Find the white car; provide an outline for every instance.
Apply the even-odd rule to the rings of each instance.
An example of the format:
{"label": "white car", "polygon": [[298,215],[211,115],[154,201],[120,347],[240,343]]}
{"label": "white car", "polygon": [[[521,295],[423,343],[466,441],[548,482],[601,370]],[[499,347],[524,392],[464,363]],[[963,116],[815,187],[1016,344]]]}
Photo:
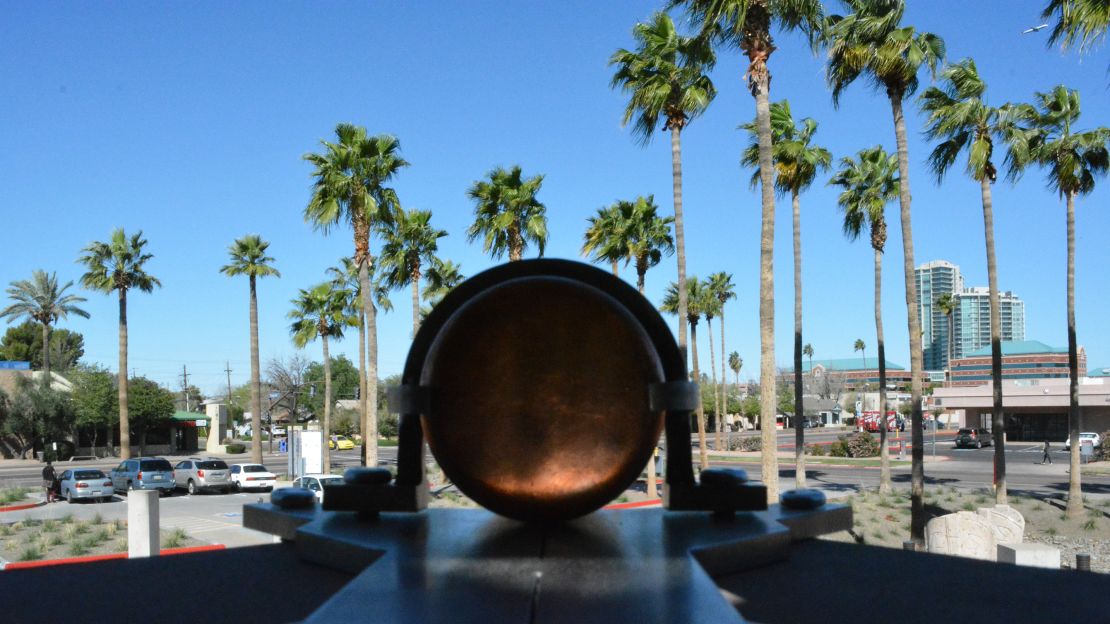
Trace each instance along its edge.
{"label": "white car", "polygon": [[[1081,432],[1079,438],[1081,446],[1089,441],[1093,447],[1097,447],[1101,444],[1101,440],[1099,434],[1091,432]],[[1064,442],[1064,450],[1070,450],[1070,437]]]}
{"label": "white car", "polygon": [[234,464],[230,466],[230,476],[234,490],[239,491],[251,489],[262,489],[266,491],[272,491],[276,482],[276,475],[269,471],[261,464],[244,463],[246,464]]}
{"label": "white car", "polygon": [[318,501],[323,502],[324,486],[343,484],[344,480],[342,476],[326,474],[309,474],[298,478],[293,483],[293,487],[298,487],[307,489],[313,491]]}

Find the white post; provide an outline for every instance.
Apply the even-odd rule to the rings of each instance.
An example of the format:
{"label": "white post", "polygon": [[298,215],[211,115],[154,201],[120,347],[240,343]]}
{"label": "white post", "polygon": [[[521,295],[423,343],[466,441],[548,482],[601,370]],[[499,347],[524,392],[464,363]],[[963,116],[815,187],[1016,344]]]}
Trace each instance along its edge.
{"label": "white post", "polygon": [[129,558],[156,556],[160,555],[160,545],[159,492],[155,490],[133,490],[127,493],[128,523],[128,554]]}

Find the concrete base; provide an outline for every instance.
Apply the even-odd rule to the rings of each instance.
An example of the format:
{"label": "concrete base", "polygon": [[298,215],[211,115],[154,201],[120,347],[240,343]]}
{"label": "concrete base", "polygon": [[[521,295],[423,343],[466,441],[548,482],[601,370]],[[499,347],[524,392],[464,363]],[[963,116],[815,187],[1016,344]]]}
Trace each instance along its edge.
{"label": "concrete base", "polygon": [[1041,543],[1020,543],[1018,544],[998,544],[997,549],[997,562],[1002,563],[1009,563],[1023,566],[1053,569],[1061,569],[1061,557],[1059,549]]}
{"label": "concrete base", "polygon": [[127,493],[128,525],[128,557],[132,558],[158,556],[160,553],[159,490],[132,490]]}

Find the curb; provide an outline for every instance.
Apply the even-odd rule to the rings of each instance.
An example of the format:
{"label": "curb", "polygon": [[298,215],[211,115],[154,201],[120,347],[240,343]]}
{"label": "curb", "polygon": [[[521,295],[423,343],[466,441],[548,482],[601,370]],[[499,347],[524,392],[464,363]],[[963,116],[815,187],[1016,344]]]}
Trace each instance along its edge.
{"label": "curb", "polygon": [[[3,563],[2,570],[28,569],[46,567],[58,565],[65,565],[87,563],[110,560],[128,559],[128,553],[123,552],[102,555],[46,560]],[[225,544],[211,544],[197,546],[165,549],[160,551],[160,555],[175,555],[222,550],[226,549]]]}
{"label": "curb", "polygon": [[7,512],[11,512],[25,510],[46,505],[46,501],[37,501],[39,502],[4,507],[0,507],[0,513]]}

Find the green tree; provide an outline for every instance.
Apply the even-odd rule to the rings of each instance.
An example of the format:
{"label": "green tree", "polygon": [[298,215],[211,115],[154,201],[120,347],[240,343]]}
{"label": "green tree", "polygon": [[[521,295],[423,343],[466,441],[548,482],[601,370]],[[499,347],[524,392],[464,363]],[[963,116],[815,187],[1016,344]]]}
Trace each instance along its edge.
{"label": "green tree", "polygon": [[628,250],[624,239],[623,230],[624,225],[618,204],[614,204],[609,206],[597,209],[597,214],[587,218],[588,225],[584,235],[584,241],[580,252],[587,257],[592,257],[593,262],[607,262],[611,264],[613,276],[619,277],[619,263],[628,257]]}
{"label": "green tree", "polygon": [[[330,365],[332,394],[334,400],[345,399],[355,399],[357,393],[360,389],[358,368],[344,355],[332,356]],[[304,373],[304,382],[318,388],[323,388],[326,384],[324,366],[322,362],[311,362]],[[324,397],[321,392],[312,392],[302,400],[301,404],[313,414],[318,416],[322,416],[325,404]]]}
{"label": "green tree", "polygon": [[11,398],[11,405],[8,417],[1,426],[0,431],[16,440],[21,457],[36,446],[36,440],[40,442],[46,459],[56,459],[55,453],[49,449],[50,443],[63,440],[65,435],[73,431],[75,418],[73,405],[68,394],[53,387],[45,377],[40,380],[33,380],[27,377],[20,377],[17,382],[15,395]]}
{"label": "green tree", "polygon": [[314,188],[312,196],[304,212],[304,219],[326,235],[335,227],[347,223],[351,224],[354,235],[354,261],[358,268],[362,309],[365,315],[366,363],[362,374],[367,391],[362,393],[361,407],[364,437],[362,463],[368,466],[377,466],[377,329],[371,275],[373,268],[373,256],[370,249],[370,234],[378,223],[389,219],[399,204],[395,190],[388,186],[395,175],[410,164],[400,156],[400,141],[389,135],[368,136],[365,128],[341,122],[336,128],[337,142],[322,141],[323,154],[310,153],[303,157],[313,165]]}
{"label": "green tree", "polygon": [[453,289],[465,279],[460,270],[461,266],[449,260],[434,258],[425,275],[426,285],[421,295],[428,304],[425,316]]}
{"label": "green tree", "polygon": [[[822,23],[823,10],[820,0],[671,0],[670,6],[685,6],[691,22],[698,28],[700,37],[731,48],[739,48],[748,59],[747,86],[755,99],[758,143],[758,158],[761,186],[760,293],[760,333],[761,337],[760,382],[763,417],[773,419],[776,413],[774,338],[774,283],[773,260],[775,213],[774,206],[772,137],[769,92],[772,77],[767,64],[776,47],[771,33],[772,25],[784,31],[801,30],[812,42]],[[773,427],[763,427],[762,432],[763,461],[762,467],[769,503],[777,503],[779,499],[777,475],[776,435]]]}
{"label": "green tree", "polygon": [[65,293],[73,284],[72,280],[60,287],[55,273],[49,274],[42,270],[34,270],[30,280],[13,281],[7,291],[9,298],[13,300],[12,304],[0,311],[0,318],[6,318],[8,323],[20,318],[38,323],[41,327],[42,371],[46,377],[50,378],[50,332],[53,324],[71,314],[86,318],[90,315],[76,304],[86,301],[84,297]]}
{"label": "green tree", "polygon": [[[930,165],[939,183],[961,153],[967,152],[967,173],[979,183],[983,213],[989,289],[989,308],[991,332],[991,374],[993,391],[992,424],[994,455],[994,484],[997,504],[1007,504],[1005,451],[1006,443],[1002,388],[1001,311],[1000,307],[993,221],[992,185],[997,177],[997,170],[992,159],[995,137],[1021,142],[1020,132],[1014,124],[1022,108],[1007,105],[1000,109],[988,105],[984,100],[986,85],[979,75],[974,60],[966,59],[944,69],[941,74],[942,87],[929,87],[921,98],[923,110],[929,114],[925,136],[938,142],[930,157]],[[955,302],[949,293],[936,303],[950,321]],[[949,327],[949,344],[951,344],[951,327]]]}
{"label": "green tree", "polygon": [[[33,321],[26,321],[18,325],[9,327],[0,341],[0,360],[29,361],[33,369],[42,369],[44,361],[41,339],[42,325]],[[84,353],[84,342],[82,334],[66,329],[52,329],[49,333],[49,357],[51,370],[66,371],[76,365]]]}
{"label": "green tree", "polygon": [[937,309],[945,315],[947,327],[946,364],[949,380],[951,377],[950,371],[951,369],[953,332],[953,314],[957,308],[956,299],[951,293],[945,293],[937,298],[936,305]]}
{"label": "green tree", "polygon": [[[722,271],[708,275],[706,287],[716,299],[718,303],[717,311],[720,317],[720,338],[721,342],[720,349],[721,361],[720,392],[721,400],[726,415],[731,413],[728,408],[727,393],[727,379],[725,371],[725,306],[728,301],[736,298],[735,286],[731,280],[731,274]],[[731,448],[731,444],[726,441],[726,449]],[[727,432],[731,439],[731,427]]]}
{"label": "green tree", "polygon": [[1088,51],[1105,40],[1107,31],[1110,26],[1110,3],[1105,0],[1049,0],[1042,14],[1043,19],[1057,19],[1047,42],[1050,46],[1059,42],[1064,49],[1077,47],[1082,51]]}
{"label": "green tree", "polygon": [[[728,366],[733,371],[734,375],[735,388],[738,398],[740,395],[740,379],[739,375],[743,365],[743,361],[738,352],[733,350],[728,357]],[[743,410],[742,409],[738,412],[742,414]],[[731,448],[731,444],[730,442],[729,448]]]}
{"label": "green tree", "polygon": [[703,114],[717,93],[708,75],[715,63],[715,56],[711,47],[702,40],[681,36],[676,30],[672,20],[665,12],[656,12],[649,23],[637,23],[632,32],[636,45],[636,50],[618,49],[610,58],[609,64],[617,68],[611,82],[611,88],[619,88],[630,96],[623,118],[625,126],[634,119],[633,134],[642,145],[647,145],[662,121],[662,130],[670,132],[671,146],[675,238],[677,263],[677,289],[678,342],[684,361],[687,356],[686,326],[682,320],[687,314],[686,262],[682,186],[681,133],[691,120]]}
{"label": "green tree", "polygon": [[[1018,114],[1024,118],[1029,127],[1017,132],[1011,150],[1015,176],[1030,162],[1047,169],[1049,187],[1058,192],[1066,203],[1067,247],[1067,307],[1070,391],[1069,412],[1069,432],[1072,440],[1077,440],[1081,430],[1078,387],[1079,376],[1075,316],[1075,201],[1078,196],[1087,195],[1094,190],[1096,177],[1105,175],[1110,165],[1108,147],[1110,128],[1100,127],[1082,131],[1073,129],[1081,114],[1079,92],[1061,85],[1049,92],[1036,94],[1036,107],[1022,106]],[[1070,518],[1080,517],[1083,511],[1078,444],[1071,444],[1068,505],[1066,514]]]}
{"label": "green tree", "polygon": [[[896,199],[899,191],[898,164],[895,156],[887,154],[880,146],[859,151],[856,159],[843,158],[839,169],[829,183],[841,187],[838,203],[844,214],[843,230],[847,238],[853,241],[859,238],[865,225],[869,227],[874,260],[874,304],[879,376],[879,420],[881,465],[879,491],[884,494],[891,492],[891,479],[887,438],[887,412],[885,343],[881,310],[881,289],[882,261],[887,235],[885,216],[885,206]],[[863,340],[856,340],[856,349],[863,352],[865,348]],[[868,368],[864,357],[864,369]]]}
{"label": "green tree", "polygon": [[380,259],[385,285],[395,289],[411,285],[413,338],[420,326],[420,282],[422,275],[422,269],[433,263],[438,246],[438,239],[448,235],[447,231],[437,229],[431,226],[430,221],[432,215],[431,211],[410,209],[404,210],[397,209],[389,226],[381,229],[382,236],[385,240]]}
{"label": "green tree", "polygon": [[[361,294],[361,285],[358,266],[350,257],[340,258],[338,266],[327,268],[327,273],[332,279],[332,284],[336,288],[349,290],[357,295],[349,299],[353,306],[349,313],[358,318],[359,342],[359,371],[365,371],[367,366],[366,339],[366,321]],[[378,268],[379,263],[376,261],[371,263],[370,279],[375,308],[384,312],[391,312],[393,307],[389,297],[389,290],[383,283],[381,272]],[[367,391],[365,378],[360,372],[359,391],[360,409]]]}
{"label": "green tree", "polygon": [[670,233],[670,227],[674,220],[670,217],[660,217],[653,195],[645,197],[641,196],[630,202],[618,202],[623,217],[624,227],[624,236],[628,250],[628,260],[634,263],[637,276],[637,287],[640,293],[644,294],[645,278],[648,269],[658,265],[664,254],[669,255],[674,253],[673,239]]}
{"label": "green tree", "polygon": [[237,239],[228,249],[230,263],[220,268],[221,272],[230,277],[246,275],[249,281],[249,323],[250,339],[251,383],[252,442],[251,446],[252,462],[262,463],[261,433],[262,429],[261,420],[262,405],[261,398],[261,376],[259,352],[257,295],[256,281],[260,277],[272,276],[280,278],[280,272],[272,266],[274,258],[267,255],[269,244],[258,235],[253,234]]}
{"label": "green tree", "polygon": [[718,315],[722,305],[713,292],[709,289],[708,282],[702,282],[702,298],[700,305],[706,321],[706,328],[709,339],[709,350],[711,362],[710,369],[713,387],[714,441],[716,450],[722,449],[721,426],[722,411],[721,410],[722,402],[717,391],[717,380],[715,356],[715,349],[713,341],[712,322],[713,318]]}
{"label": "green tree", "polygon": [[127,312],[128,292],[135,289],[148,294],[161,285],[159,280],[146,272],[144,265],[154,257],[145,251],[147,243],[141,231],[129,236],[120,228],[113,231],[108,242],[95,241],[84,248],[78,261],[85,265],[86,271],[80,280],[83,287],[106,294],[117,292],[119,304],[119,342],[118,403],[120,411],[120,455],[124,460],[131,457],[127,369],[128,341]]}
{"label": "green tree", "polygon": [[[770,104],[770,118],[772,137],[772,157],[775,190],[784,195],[789,194],[792,203],[793,221],[794,315],[794,404],[798,407],[794,417],[795,435],[796,488],[805,488],[805,455],[804,428],[799,424],[804,417],[804,387],[801,368],[803,337],[802,314],[802,292],[800,214],[800,194],[811,185],[818,172],[829,169],[832,157],[828,149],[810,144],[819,124],[811,118],[802,119],[800,128],[794,122],[788,100]],[[749,132],[751,142],[742,157],[742,165],[759,168],[758,122],[753,121],[741,127]],[[759,177],[758,169],[751,182],[754,189]]]}
{"label": "green tree", "polygon": [[468,242],[483,237],[483,251],[490,254],[495,259],[500,259],[507,251],[510,262],[523,259],[523,252],[529,242],[535,244],[542,258],[548,236],[546,208],[536,197],[542,185],[544,175],[524,178],[520,166],[513,166],[510,170],[499,167],[488,172],[486,180],[475,181],[466,193],[475,203],[475,221],[467,230]]}
{"label": "green tree", "polygon": [[900,27],[905,8],[905,0],[842,0],[853,12],[846,16],[833,15],[828,18],[826,36],[829,46],[828,78],[831,85],[834,104],[838,104],[841,93],[860,76],[866,76],[874,87],[884,90],[891,103],[898,157],[900,188],[900,214],[903,249],[903,269],[911,365],[912,436],[911,475],[911,538],[918,544],[923,544],[925,525],[922,414],[922,385],[923,363],[922,336],[917,299],[913,247],[909,161],[903,109],[903,100],[917,91],[919,71],[926,66],[932,74],[943,59],[945,50],[943,39],[932,33],[918,32],[912,27]]}
{"label": "green tree", "polygon": [[804,345],[802,351],[804,356],[808,358],[810,362],[810,369],[811,376],[813,371],[813,366],[812,359],[814,354],[814,350],[811,344],[808,343]]}
{"label": "green tree", "polygon": [[[331,283],[325,282],[308,289],[301,289],[297,298],[293,300],[294,309],[289,312],[288,316],[293,322],[290,329],[293,341],[299,349],[318,338],[321,340],[324,360],[324,379],[325,383],[322,431],[326,432],[330,431],[330,419],[333,402],[331,360],[329,349],[329,338],[342,339],[345,327],[354,326],[358,321],[357,317],[350,314],[350,300],[353,295],[350,291],[334,288]],[[331,467],[329,447],[325,442],[323,446],[323,473],[330,473]],[[364,440],[364,445],[376,444],[376,440]]]}
{"label": "green tree", "polygon": [[[130,380],[129,397],[129,404],[130,426],[138,436],[139,442],[140,456],[146,455],[146,441],[149,430],[165,425],[172,417],[174,413],[174,393],[143,377],[135,377]],[[214,429],[209,435],[215,435]]]}
{"label": "green tree", "polygon": [[[690,326],[690,339],[692,363],[692,378],[695,382],[700,381],[701,377],[698,366],[697,345],[697,324],[704,312],[702,306],[707,301],[702,284],[695,276],[691,276],[686,280],[687,296],[686,321]],[[700,465],[703,470],[709,467],[706,439],[706,426],[703,406],[699,400],[697,411],[697,427],[699,442]],[[678,314],[680,305],[677,282],[672,282],[668,287],[660,310],[670,314]]]}

